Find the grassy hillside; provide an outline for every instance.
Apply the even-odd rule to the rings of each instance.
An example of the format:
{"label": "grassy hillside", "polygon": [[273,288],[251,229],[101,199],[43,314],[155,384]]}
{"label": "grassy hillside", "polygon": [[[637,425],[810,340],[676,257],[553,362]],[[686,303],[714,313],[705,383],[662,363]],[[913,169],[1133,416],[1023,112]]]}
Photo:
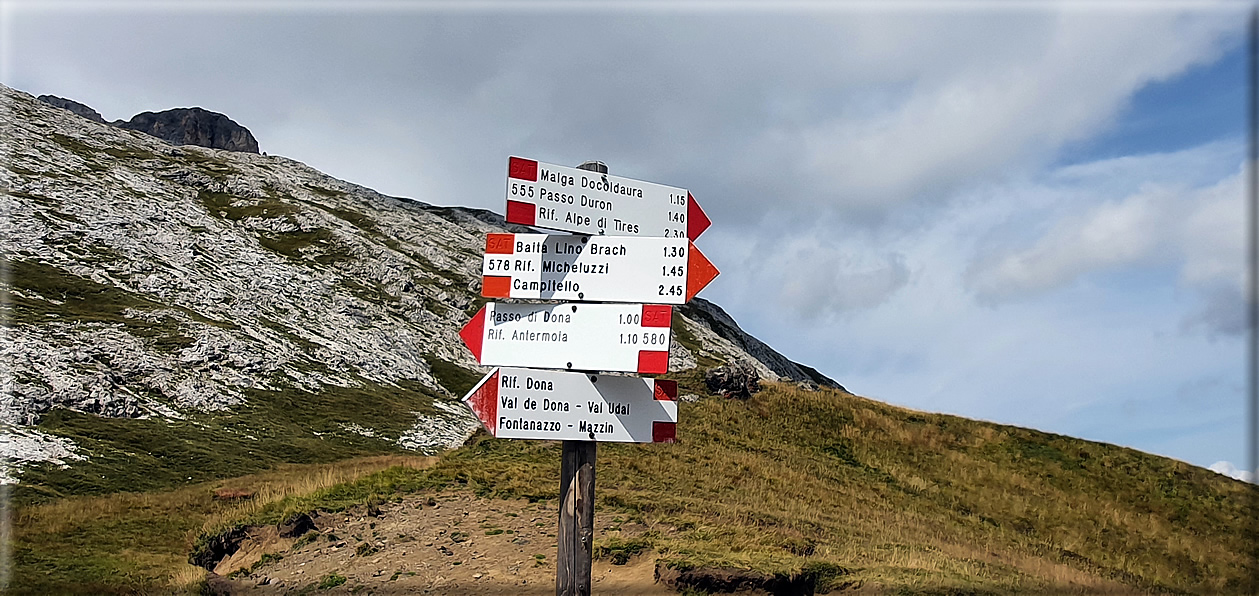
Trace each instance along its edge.
{"label": "grassy hillside", "polygon": [[[602,552],[645,552],[676,567],[735,567],[773,573],[813,572],[829,587],[881,587],[906,593],[1245,593],[1256,569],[1247,525],[1255,518],[1256,488],[1194,466],[1124,448],[1001,425],[901,409],[837,391],[810,392],[773,384],[747,402],[710,398],[681,405],[678,445],[600,445],[597,488],[598,508],[647,527],[639,533],[601,532],[595,536]],[[154,506],[118,508],[115,516],[52,524],[58,504],[31,506],[19,514],[15,530],[15,594],[72,589],[76,579],[40,570],[89,568],[86,554],[65,546],[85,535],[95,536],[94,559],[115,547],[114,564],[129,564],[126,574],[101,567],[92,572],[95,592],[109,586],[165,586],[187,551],[219,531],[243,523],[275,523],[295,511],[337,510],[371,501],[459,488],[481,495],[549,500],[556,498],[559,468],[558,443],[500,440],[478,435],[466,446],[445,455],[430,467],[394,467],[331,486],[326,482],[282,490],[247,506],[213,505],[204,484],[195,498],[185,491],[144,496]],[[154,513],[166,503],[192,503],[169,528]],[[161,558],[169,564],[143,570],[134,562]],[[697,393],[696,376],[682,378],[683,387]],[[83,499],[79,508],[111,498]]]}

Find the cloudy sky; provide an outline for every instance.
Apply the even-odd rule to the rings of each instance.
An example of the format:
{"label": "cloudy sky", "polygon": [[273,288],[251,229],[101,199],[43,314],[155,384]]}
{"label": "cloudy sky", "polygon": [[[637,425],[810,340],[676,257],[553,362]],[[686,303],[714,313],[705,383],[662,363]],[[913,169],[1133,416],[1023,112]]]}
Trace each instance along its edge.
{"label": "cloudy sky", "polygon": [[265,152],[292,157],[346,180],[427,203],[502,209],[507,155],[572,165],[594,158],[608,163],[613,174],[688,188],[709,213],[714,225],[697,243],[724,272],[702,295],[724,307],[748,330],[790,357],[816,367],[858,394],[913,408],[968,416],[1125,445],[1233,474],[1247,463],[1246,302],[1246,4],[893,4],[543,4],[526,2],[333,4],[33,2],[0,3],[0,82],[33,94],[54,94],[87,103],[111,121],[149,110],[196,106],[223,112],[253,131]]}

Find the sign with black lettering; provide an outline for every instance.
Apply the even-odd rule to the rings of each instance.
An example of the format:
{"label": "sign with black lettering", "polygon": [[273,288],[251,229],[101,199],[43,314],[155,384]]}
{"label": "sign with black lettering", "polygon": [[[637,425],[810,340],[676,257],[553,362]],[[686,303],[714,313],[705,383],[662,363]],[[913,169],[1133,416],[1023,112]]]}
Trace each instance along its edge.
{"label": "sign with black lettering", "polygon": [[487,303],[461,331],[460,336],[481,365],[512,366],[584,371],[605,371],[662,374],[667,373],[671,331],[672,306],[666,305],[618,304],[519,304]]}
{"label": "sign with black lettering", "polygon": [[675,304],[685,304],[718,274],[715,266],[686,238],[667,238],[554,234],[510,234],[492,233],[487,235],[483,266],[482,295],[486,297]]}
{"label": "sign with black lettering", "polygon": [[498,438],[619,442],[675,442],[677,411],[677,384],[671,381],[559,371],[501,367],[493,370],[465,396],[464,400],[480,420],[489,433]]}
{"label": "sign with black lettering", "polygon": [[506,197],[506,222],[591,235],[638,236],[696,239],[710,225],[710,221],[688,190],[517,157],[509,157]]}

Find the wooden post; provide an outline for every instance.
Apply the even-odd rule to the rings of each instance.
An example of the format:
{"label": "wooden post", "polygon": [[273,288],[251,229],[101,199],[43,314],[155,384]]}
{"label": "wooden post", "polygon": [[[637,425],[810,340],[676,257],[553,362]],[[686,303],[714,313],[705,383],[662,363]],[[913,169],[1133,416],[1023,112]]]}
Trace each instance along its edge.
{"label": "wooden post", "polygon": [[[597,441],[563,441],[561,469],[559,526],[557,536],[556,596],[589,596],[591,592],[591,577],[594,524],[595,469]],[[592,160],[576,167],[605,174],[609,171],[605,164]]]}
{"label": "wooden post", "polygon": [[557,543],[557,563],[556,596],[590,596],[591,586],[595,469],[597,441],[564,441],[561,470],[561,497]]}

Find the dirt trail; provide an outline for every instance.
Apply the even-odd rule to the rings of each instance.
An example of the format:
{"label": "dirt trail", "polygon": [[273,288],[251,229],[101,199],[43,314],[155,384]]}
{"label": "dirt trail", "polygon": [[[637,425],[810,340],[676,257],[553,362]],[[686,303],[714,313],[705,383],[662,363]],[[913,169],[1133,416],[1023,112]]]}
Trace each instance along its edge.
{"label": "dirt trail", "polygon": [[[253,568],[230,576],[231,594],[274,595],[302,592],[324,594],[431,594],[554,595],[557,512],[553,504],[511,500],[479,499],[466,492],[445,492],[430,496],[413,496],[399,503],[383,504],[375,517],[364,508],[314,517],[318,538],[282,539],[271,528],[259,530],[215,570],[225,576],[233,569]],[[593,594],[641,595],[671,595],[677,593],[654,580],[654,555],[634,556],[626,565],[614,565],[608,561],[595,561],[592,570]],[[615,516],[596,514],[596,537],[621,536],[629,538],[646,530],[642,525],[625,523]]]}

